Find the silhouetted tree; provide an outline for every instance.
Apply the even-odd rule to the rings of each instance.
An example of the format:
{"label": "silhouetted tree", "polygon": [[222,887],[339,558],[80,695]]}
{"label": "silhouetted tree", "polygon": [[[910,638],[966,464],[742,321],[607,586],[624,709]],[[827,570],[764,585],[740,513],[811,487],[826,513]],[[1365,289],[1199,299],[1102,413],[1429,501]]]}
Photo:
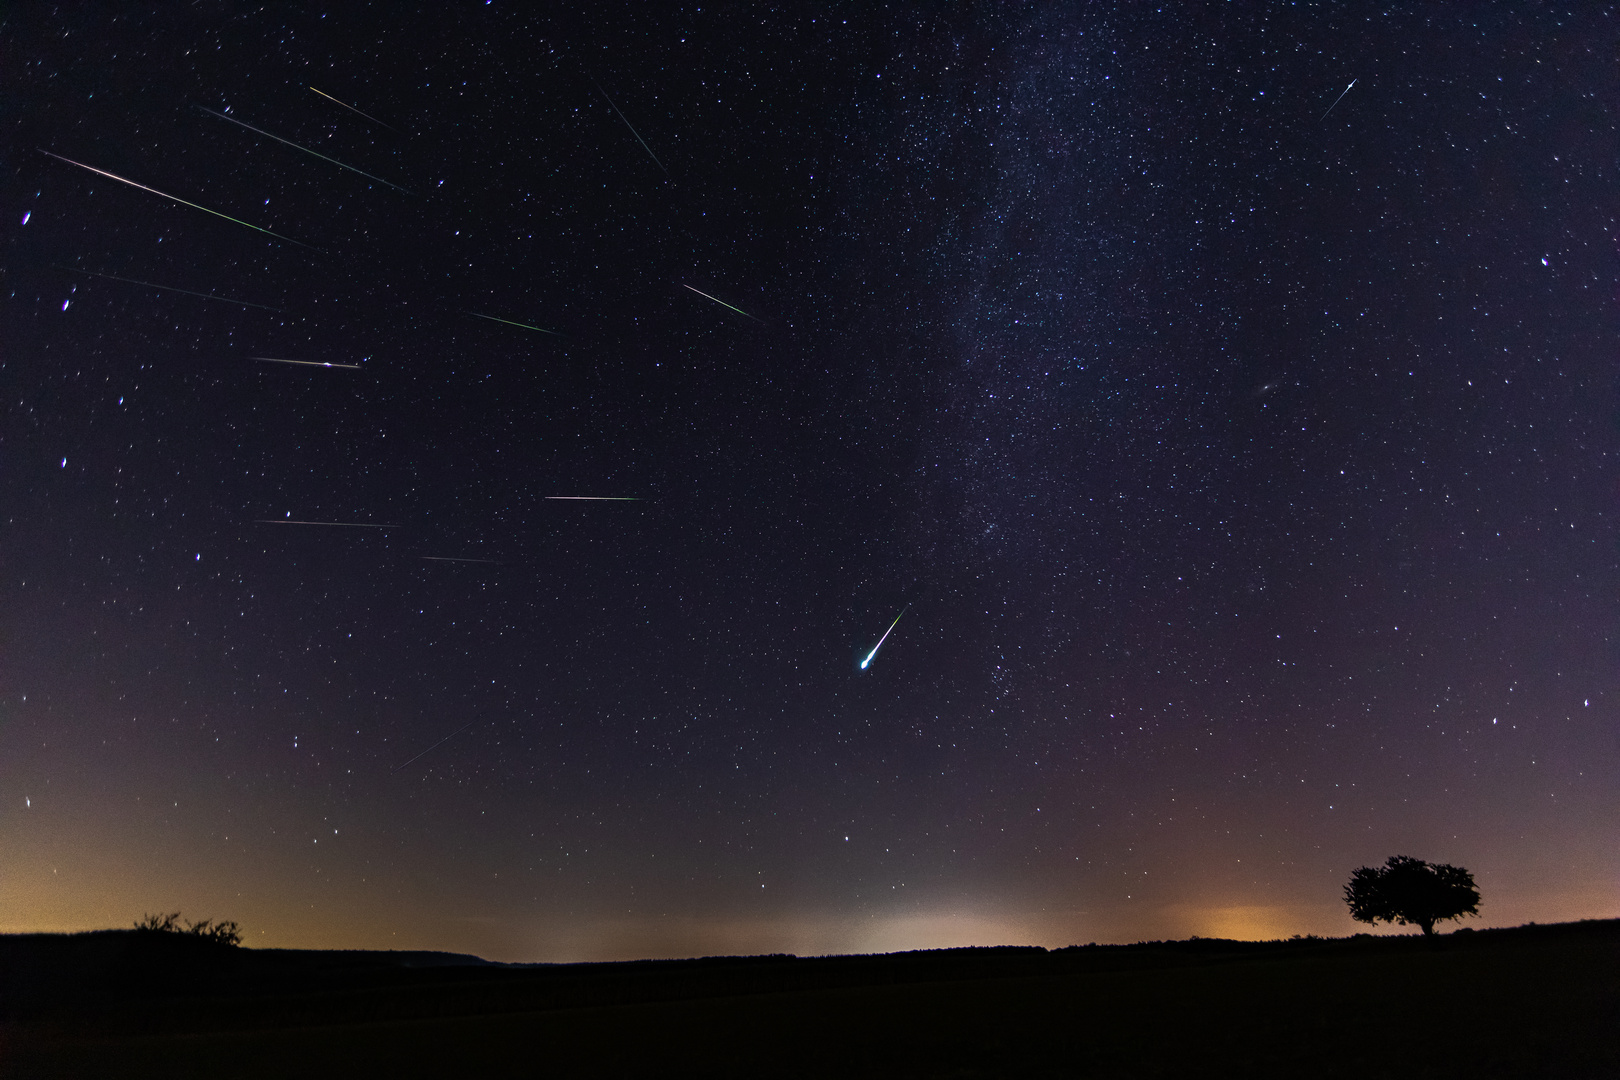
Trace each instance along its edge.
{"label": "silhouetted tree", "polygon": [[206,919],[188,926],[187,933],[204,937],[221,945],[234,946],[240,945],[241,939],[240,926],[234,921],[223,920],[211,921]]}
{"label": "silhouetted tree", "polygon": [[1425,936],[1432,936],[1435,922],[1478,914],[1480,895],[1470,872],[1462,868],[1444,864],[1432,864],[1406,856],[1391,856],[1381,868],[1363,867],[1355,870],[1343,896],[1355,920],[1371,924],[1380,921],[1420,926]]}
{"label": "silhouetted tree", "polygon": [[179,912],[165,914],[147,914],[133,925],[136,930],[152,932],[178,932],[182,929]]}
{"label": "silhouetted tree", "polygon": [[222,945],[237,946],[241,942],[240,926],[234,921],[214,921],[207,919],[182,924],[180,912],[163,914],[148,914],[134,924],[135,930],[157,933],[181,933],[201,937]]}

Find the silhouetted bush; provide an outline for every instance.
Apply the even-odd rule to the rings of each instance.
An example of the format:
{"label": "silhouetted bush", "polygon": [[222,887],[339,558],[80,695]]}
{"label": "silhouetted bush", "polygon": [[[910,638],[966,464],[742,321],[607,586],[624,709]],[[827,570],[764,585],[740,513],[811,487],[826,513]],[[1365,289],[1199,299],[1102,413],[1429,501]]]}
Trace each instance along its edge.
{"label": "silhouetted bush", "polygon": [[1363,867],[1355,870],[1343,896],[1355,920],[1368,923],[1380,921],[1420,926],[1425,936],[1432,936],[1435,922],[1478,914],[1480,895],[1471,873],[1465,869],[1445,864],[1432,864],[1406,856],[1391,856],[1381,868]]}
{"label": "silhouetted bush", "polygon": [[139,931],[155,933],[181,933],[203,938],[222,945],[240,946],[241,936],[239,924],[234,921],[205,919],[183,923],[179,912],[163,914],[148,914],[134,924],[134,928]]}

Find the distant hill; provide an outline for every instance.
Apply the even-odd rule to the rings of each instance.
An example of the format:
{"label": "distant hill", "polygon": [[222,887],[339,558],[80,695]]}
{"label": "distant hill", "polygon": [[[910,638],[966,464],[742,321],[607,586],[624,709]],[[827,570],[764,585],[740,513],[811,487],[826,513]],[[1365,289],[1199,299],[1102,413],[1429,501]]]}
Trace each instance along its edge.
{"label": "distant hill", "polygon": [[187,934],[128,930],[104,930],[80,933],[0,935],[0,1018],[15,1018],[50,1008],[63,1009],[105,1004],[126,998],[177,997],[261,989],[283,982],[306,985],[388,976],[389,972],[434,968],[502,967],[475,956],[429,951],[300,950],[237,948]]}

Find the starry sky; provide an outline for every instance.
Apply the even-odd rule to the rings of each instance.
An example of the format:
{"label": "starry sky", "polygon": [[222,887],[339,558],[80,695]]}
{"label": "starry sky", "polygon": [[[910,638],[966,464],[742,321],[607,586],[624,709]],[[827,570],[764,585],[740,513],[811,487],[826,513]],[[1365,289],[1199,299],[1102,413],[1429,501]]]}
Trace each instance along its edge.
{"label": "starry sky", "polygon": [[12,5],[0,32],[5,252],[0,278],[0,930],[125,926],[149,910],[239,920],[251,945],[451,949],[511,961],[1354,933],[1339,895],[1352,870],[1399,853],[1472,869],[1486,925],[1620,915],[1616,308],[1617,30],[1612,5],[814,5],[254,6],[207,1],[190,6]]}

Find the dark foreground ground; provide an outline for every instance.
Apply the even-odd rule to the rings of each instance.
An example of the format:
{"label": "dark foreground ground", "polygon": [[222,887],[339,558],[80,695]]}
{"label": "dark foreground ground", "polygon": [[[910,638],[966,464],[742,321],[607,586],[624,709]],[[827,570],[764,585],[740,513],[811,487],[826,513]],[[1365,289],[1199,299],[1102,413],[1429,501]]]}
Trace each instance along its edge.
{"label": "dark foreground ground", "polygon": [[738,1076],[835,1077],[1468,1077],[1620,1077],[1620,920],[1450,934],[1432,944],[1415,937],[1245,943],[1213,940],[1065,949],[969,949],[863,957],[767,957],[552,966],[503,966],[446,954],[237,950],[175,935],[128,932],[0,937],[0,1077]]}

